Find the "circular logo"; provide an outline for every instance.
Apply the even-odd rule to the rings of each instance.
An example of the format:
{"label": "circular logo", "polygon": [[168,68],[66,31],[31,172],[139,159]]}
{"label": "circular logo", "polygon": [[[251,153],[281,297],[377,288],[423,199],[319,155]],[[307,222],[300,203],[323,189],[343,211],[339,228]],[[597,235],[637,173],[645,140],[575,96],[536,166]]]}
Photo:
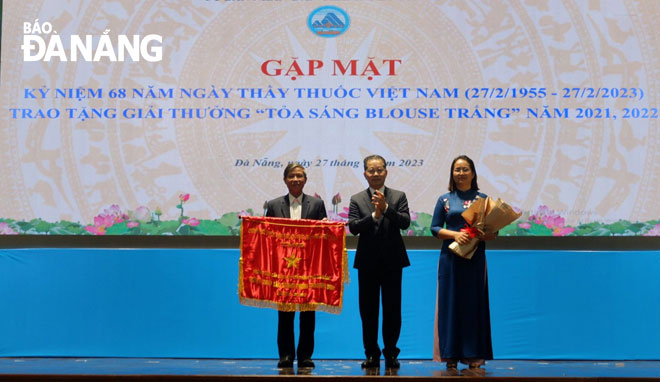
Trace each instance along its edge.
{"label": "circular logo", "polygon": [[311,12],[308,18],[308,26],[313,33],[321,37],[329,38],[336,37],[344,33],[348,28],[350,24],[349,16],[343,9],[333,6],[324,6],[318,8]]}

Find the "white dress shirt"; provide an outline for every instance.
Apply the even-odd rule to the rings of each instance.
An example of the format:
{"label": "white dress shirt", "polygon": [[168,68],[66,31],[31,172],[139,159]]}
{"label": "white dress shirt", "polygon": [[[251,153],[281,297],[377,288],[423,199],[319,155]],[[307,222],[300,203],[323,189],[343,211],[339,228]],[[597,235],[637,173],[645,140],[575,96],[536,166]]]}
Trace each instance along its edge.
{"label": "white dress shirt", "polygon": [[290,194],[288,194],[289,199],[290,211],[290,218],[293,219],[301,219],[301,215],[302,207],[301,205],[303,194],[300,194],[297,198]]}

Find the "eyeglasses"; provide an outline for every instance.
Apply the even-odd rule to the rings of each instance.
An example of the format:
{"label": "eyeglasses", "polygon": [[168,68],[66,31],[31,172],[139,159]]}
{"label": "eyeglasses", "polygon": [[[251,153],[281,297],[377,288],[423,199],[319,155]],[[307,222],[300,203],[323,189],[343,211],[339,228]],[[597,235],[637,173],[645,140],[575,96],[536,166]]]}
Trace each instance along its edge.
{"label": "eyeglasses", "polygon": [[365,171],[370,175],[379,174],[383,174],[387,171],[386,170],[385,168],[370,168]]}

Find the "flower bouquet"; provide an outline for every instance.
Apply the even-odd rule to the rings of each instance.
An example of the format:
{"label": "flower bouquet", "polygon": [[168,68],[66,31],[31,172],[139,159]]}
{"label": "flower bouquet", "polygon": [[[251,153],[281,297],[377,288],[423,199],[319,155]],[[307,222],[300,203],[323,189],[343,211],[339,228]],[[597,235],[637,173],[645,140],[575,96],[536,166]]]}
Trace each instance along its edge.
{"label": "flower bouquet", "polygon": [[497,200],[487,197],[475,201],[461,214],[469,225],[459,231],[463,232],[467,232],[471,239],[467,244],[461,245],[454,241],[448,248],[457,255],[467,259],[471,259],[475,252],[481,236],[489,234],[494,234],[520,217],[522,213],[516,211],[508,204],[498,198]]}

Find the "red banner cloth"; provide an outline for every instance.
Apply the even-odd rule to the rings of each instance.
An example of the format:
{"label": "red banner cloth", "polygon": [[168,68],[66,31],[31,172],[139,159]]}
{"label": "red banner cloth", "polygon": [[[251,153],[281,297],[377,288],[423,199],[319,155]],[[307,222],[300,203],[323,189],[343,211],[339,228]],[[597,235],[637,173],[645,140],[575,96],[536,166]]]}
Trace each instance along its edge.
{"label": "red banner cloth", "polygon": [[239,263],[239,299],[241,304],[260,307],[268,307],[283,311],[324,311],[337,314],[341,312],[343,297],[343,284],[348,282],[348,260],[345,245],[345,223],[303,219],[292,219],[248,216],[242,218],[241,231],[241,255]]}

